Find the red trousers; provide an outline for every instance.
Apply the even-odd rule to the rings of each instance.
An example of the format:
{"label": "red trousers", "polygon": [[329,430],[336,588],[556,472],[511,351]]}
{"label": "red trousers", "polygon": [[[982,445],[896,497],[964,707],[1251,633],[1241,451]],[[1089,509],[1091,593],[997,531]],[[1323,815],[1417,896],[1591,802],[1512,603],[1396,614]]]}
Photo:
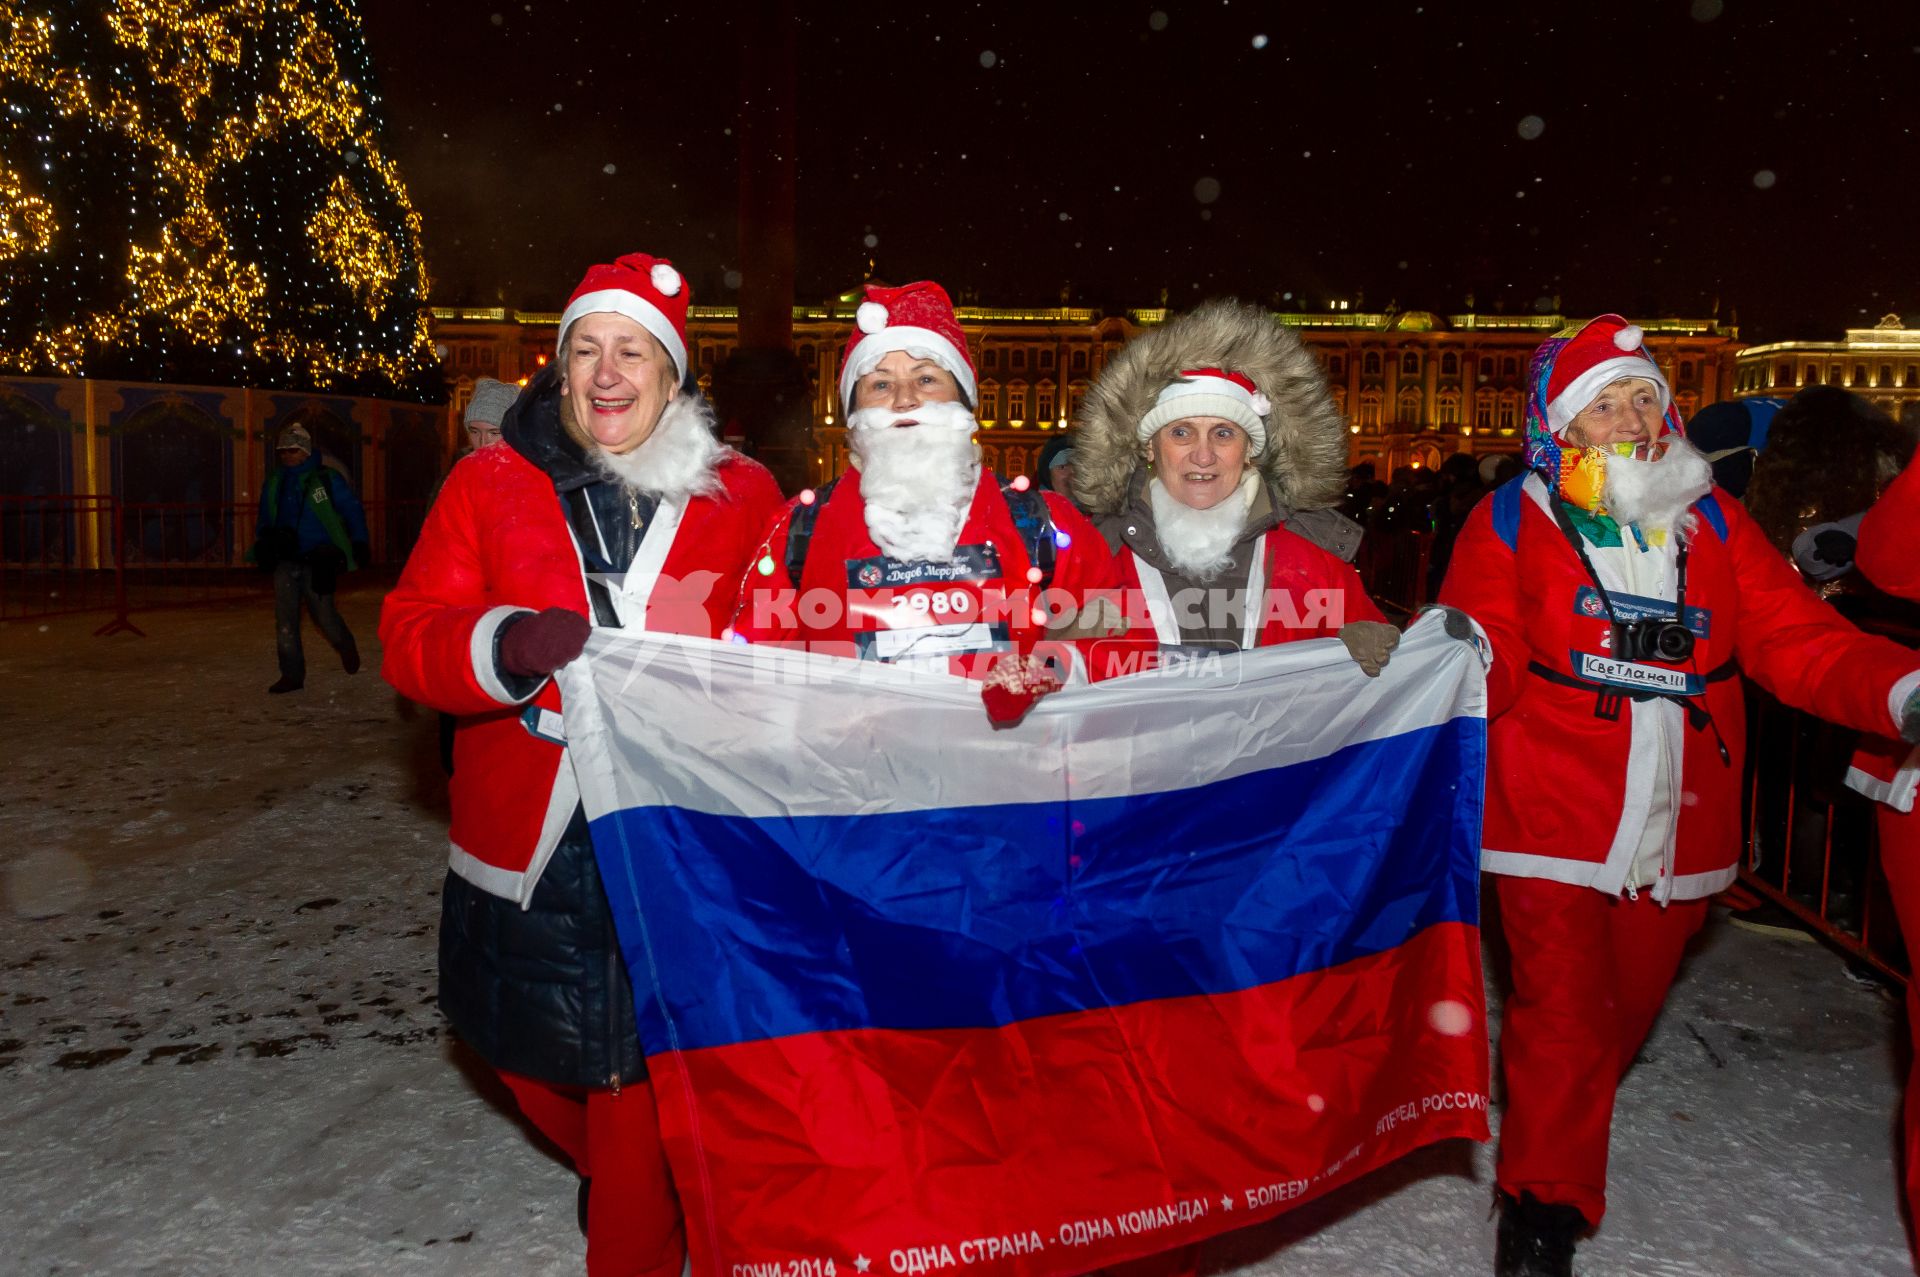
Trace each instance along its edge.
{"label": "red trousers", "polygon": [[[1902,813],[1880,804],[1877,817],[1882,863],[1901,930],[1907,943],[1911,961],[1920,964],[1920,925],[1920,810]],[[1914,1051],[1903,1099],[1904,1186],[1911,1229],[1920,1229],[1920,971],[1916,971],[1907,984],[1906,1007]],[[1916,1267],[1920,1269],[1920,1247],[1915,1250]]]}
{"label": "red trousers", "polygon": [[1511,991],[1505,1004],[1500,1046],[1507,1095],[1495,1170],[1498,1187],[1515,1196],[1527,1190],[1542,1202],[1573,1205],[1595,1226],[1604,1215],[1609,1136],[1617,1084],[1654,1024],[1687,943],[1706,919],[1707,900],[1675,902],[1663,908],[1644,893],[1637,901],[1546,880],[1494,875],[1503,931],[1511,956]]}
{"label": "red trousers", "polygon": [[520,1075],[498,1071],[528,1120],[572,1159],[579,1173],[592,1181],[588,1202],[586,1270],[589,1277],[680,1277],[686,1256],[682,1215],[663,1150],[654,1099],[647,1081],[626,1085],[619,1090],[558,1087]]}

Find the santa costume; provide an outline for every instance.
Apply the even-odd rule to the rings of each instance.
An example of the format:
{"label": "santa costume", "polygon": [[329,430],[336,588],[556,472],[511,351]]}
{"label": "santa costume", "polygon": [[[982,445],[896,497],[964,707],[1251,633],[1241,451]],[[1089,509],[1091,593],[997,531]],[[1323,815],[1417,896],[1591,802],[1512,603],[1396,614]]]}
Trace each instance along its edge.
{"label": "santa costume", "polygon": [[[1114,594],[1113,563],[1096,531],[1063,496],[1037,490],[1022,477],[1007,482],[980,464],[974,440],[975,371],[950,300],[938,283],[920,282],[895,288],[869,285],[844,354],[840,386],[854,468],[821,489],[802,492],[771,523],[744,582],[732,629],[741,642],[797,644],[811,651],[942,671],[985,680],[989,713],[1018,716],[1033,697],[1078,667],[1075,643],[1098,613],[1090,601]],[[895,351],[920,362],[930,383],[943,370],[958,391],[954,398],[920,401],[917,392],[902,392],[901,407],[856,407],[857,384]],[[1035,652],[1052,650],[1070,669],[1041,671]]]}
{"label": "santa costume", "polygon": [[[1389,651],[1395,636],[1346,560],[1315,542],[1337,545],[1349,556],[1357,547],[1357,528],[1335,511],[1347,474],[1347,430],[1317,364],[1295,334],[1259,307],[1221,300],[1208,302],[1137,339],[1109,361],[1087,397],[1076,441],[1075,495],[1116,553],[1132,637],[1149,639],[1163,656],[1173,647],[1233,650],[1343,634]],[[1234,424],[1246,435],[1246,462],[1236,488],[1208,510],[1182,504],[1154,471],[1152,440],[1167,425],[1199,418]],[[1101,650],[1110,665],[1119,654],[1109,645]]]}
{"label": "santa costume", "polygon": [[[1686,442],[1664,378],[1635,327],[1610,314],[1542,345],[1531,365],[1526,473],[1479,503],[1462,532],[1440,598],[1483,626],[1494,655],[1489,677],[1489,751],[1482,866],[1492,877],[1512,969],[1501,1042],[1507,1102],[1496,1168],[1501,1208],[1498,1272],[1569,1273],[1575,1237],[1604,1216],[1609,1129],[1616,1086],[1657,1016],[1688,940],[1704,921],[1707,898],[1733,881],[1740,847],[1744,711],[1741,677],[1752,677],[1782,702],[1864,731],[1897,732],[1920,662],[1897,644],[1861,633],[1811,592],[1738,504],[1713,487],[1707,462]],[[1641,446],[1576,447],[1566,432],[1575,417],[1623,378],[1651,383],[1663,412],[1654,438]]]}
{"label": "santa costume", "polygon": [[[579,653],[591,626],[717,636],[728,620],[739,581],[780,496],[766,470],[716,442],[711,411],[697,394],[684,392],[688,289],[666,260],[635,253],[589,271],[561,319],[559,359],[533,380],[505,416],[503,445],[473,452],[454,467],[382,612],[383,674],[405,696],[456,716],[449,873],[445,881],[440,946],[440,1005],[461,1037],[500,1073],[529,1119],[571,1156],[592,1193],[583,1195],[591,1277],[678,1277],[684,1260],[683,1236],[637,1035],[632,993],[589,838],[561,722],[559,692],[545,672]],[[672,395],[643,441],[625,453],[608,452],[575,418],[564,383],[569,331],[585,315],[624,315],[652,335],[671,360]]]}
{"label": "santa costume", "polygon": [[[1900,926],[1910,952],[1920,951],[1920,817],[1914,810],[1916,789],[1920,787],[1920,748],[1883,734],[1863,741],[1849,769],[1847,784],[1876,801],[1880,857]],[[1859,522],[1853,563],[1877,588],[1906,600],[1920,600],[1920,489],[1920,459],[1910,462]],[[1905,1001],[1914,1055],[1903,1101],[1904,1183],[1911,1227],[1920,1224],[1920,979],[1909,976]]]}

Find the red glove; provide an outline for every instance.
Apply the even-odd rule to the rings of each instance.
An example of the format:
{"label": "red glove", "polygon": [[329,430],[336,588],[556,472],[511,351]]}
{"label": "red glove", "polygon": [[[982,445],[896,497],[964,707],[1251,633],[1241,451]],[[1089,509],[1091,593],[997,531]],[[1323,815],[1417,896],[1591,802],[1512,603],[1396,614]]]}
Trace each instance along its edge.
{"label": "red glove", "polygon": [[1008,727],[1017,724],[1041,697],[1060,690],[1064,683],[1047,659],[1039,655],[1010,653],[1002,656],[990,666],[982,683],[982,702],[994,727]]}
{"label": "red glove", "polygon": [[542,678],[579,656],[591,631],[591,624],[583,615],[562,607],[550,607],[536,614],[525,615],[508,623],[498,639],[498,660],[502,671],[522,677]]}

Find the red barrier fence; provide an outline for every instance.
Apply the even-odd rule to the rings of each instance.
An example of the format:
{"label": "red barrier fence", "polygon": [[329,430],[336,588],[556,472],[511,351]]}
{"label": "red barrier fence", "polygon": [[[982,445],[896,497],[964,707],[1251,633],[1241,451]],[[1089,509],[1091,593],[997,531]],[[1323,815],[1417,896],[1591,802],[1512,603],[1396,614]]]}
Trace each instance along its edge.
{"label": "red barrier fence", "polygon": [[[1912,969],[1906,942],[1900,932],[1879,855],[1875,803],[1843,785],[1857,735],[1786,706],[1748,684],[1747,857],[1741,872],[1741,884],[1795,916],[1827,941],[1885,975],[1904,981]],[[1868,623],[1862,626],[1913,646],[1920,638],[1920,632]]]}
{"label": "red barrier fence", "polygon": [[[115,618],[99,631],[138,630],[127,619],[131,612],[231,601],[254,596],[270,588],[271,580],[247,561],[255,536],[257,509],[251,502],[125,503],[107,495],[0,496],[0,621],[109,610]],[[419,533],[428,505],[424,500],[365,503],[373,563],[361,566],[394,566],[403,563]]]}

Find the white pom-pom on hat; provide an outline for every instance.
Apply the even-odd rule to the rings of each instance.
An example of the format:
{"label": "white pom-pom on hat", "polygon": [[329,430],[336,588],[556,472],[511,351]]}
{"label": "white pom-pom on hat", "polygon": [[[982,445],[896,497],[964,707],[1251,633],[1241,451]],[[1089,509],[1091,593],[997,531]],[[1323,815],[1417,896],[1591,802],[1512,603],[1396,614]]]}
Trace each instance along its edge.
{"label": "white pom-pom on hat", "polygon": [[874,334],[880,332],[887,326],[889,315],[887,308],[882,303],[867,301],[860,304],[856,312],[856,324],[863,333]]}
{"label": "white pom-pom on hat", "polygon": [[1272,406],[1270,399],[1262,392],[1256,391],[1252,398],[1252,407],[1257,414],[1263,418],[1271,416]]}
{"label": "white pom-pom on hat", "polygon": [[1612,340],[1617,348],[1624,351],[1635,351],[1642,345],[1644,335],[1643,331],[1639,326],[1630,324],[1614,333]]}
{"label": "white pom-pom on hat", "polygon": [[664,296],[675,296],[680,292],[682,285],[682,278],[672,266],[662,263],[656,263],[651,267],[650,276],[652,285]]}

